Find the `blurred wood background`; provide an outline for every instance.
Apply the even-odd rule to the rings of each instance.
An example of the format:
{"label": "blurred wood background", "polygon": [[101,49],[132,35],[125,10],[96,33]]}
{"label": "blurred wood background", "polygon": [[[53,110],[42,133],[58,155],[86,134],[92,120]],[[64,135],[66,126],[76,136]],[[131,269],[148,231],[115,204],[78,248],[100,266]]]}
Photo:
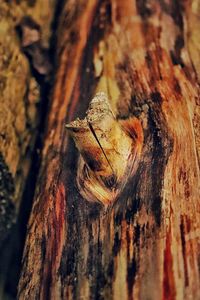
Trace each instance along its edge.
{"label": "blurred wood background", "polygon": [[[25,12],[23,16],[30,14],[49,40],[52,28],[54,57],[53,78],[51,82],[51,91],[48,95],[50,103],[45,123],[41,162],[30,219],[28,225],[18,290],[18,299],[181,299],[200,299],[200,191],[199,187],[200,127],[199,90],[200,62],[200,37],[199,33],[200,13],[200,1],[171,1],[85,0],[63,0],[58,3],[53,17],[54,2],[49,1],[49,18],[47,23],[44,17],[39,18],[31,11]],[[141,123],[144,137],[141,154],[136,171],[111,207],[106,209],[98,203],[90,203],[81,195],[76,182],[78,160],[80,155],[64,125],[77,118],[84,118],[90,102],[96,92],[106,92],[110,105],[118,121],[126,122],[134,117]],[[3,158],[12,177],[17,167],[0,147]],[[22,104],[24,100],[24,93],[18,96]],[[36,9],[37,0],[30,9]],[[49,22],[54,22],[54,27],[49,27]],[[18,156],[23,154],[19,149]],[[13,114],[18,117],[17,111]]]}
{"label": "blurred wood background", "polygon": [[[30,172],[35,147],[41,121],[42,111],[47,110],[47,106],[46,99],[42,100],[40,87],[32,71],[28,60],[22,50],[20,39],[16,29],[18,25],[25,16],[30,16],[41,26],[42,30],[41,39],[46,48],[48,46],[51,33],[51,24],[54,13],[55,0],[38,0],[36,1],[0,1],[0,258],[0,298],[4,299],[4,290],[6,278],[11,278],[12,281],[16,281],[15,274],[15,268],[12,256],[16,257],[18,254],[17,249],[22,249],[20,233],[18,233],[19,228],[13,226],[16,222],[20,213],[20,207],[23,206],[23,214],[27,213],[27,206],[30,206],[32,199],[26,199],[22,205],[22,197],[25,188],[29,189],[27,185],[27,176],[35,177]],[[11,275],[9,271],[10,263],[12,266],[13,274]],[[32,177],[32,186],[34,186],[33,181]]]}

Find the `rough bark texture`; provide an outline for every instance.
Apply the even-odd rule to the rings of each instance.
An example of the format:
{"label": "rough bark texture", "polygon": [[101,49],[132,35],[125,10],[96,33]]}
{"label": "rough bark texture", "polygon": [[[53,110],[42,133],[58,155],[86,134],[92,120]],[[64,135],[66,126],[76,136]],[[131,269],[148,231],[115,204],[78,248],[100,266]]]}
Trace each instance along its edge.
{"label": "rough bark texture", "polygon": [[[123,1],[119,0],[101,1],[92,0],[86,1],[64,1],[60,13],[57,42],[57,55],[58,65],[42,155],[42,163],[32,212],[29,223],[19,288],[19,299],[200,299],[200,247],[199,243],[200,233],[199,154],[199,112],[198,108],[199,92],[198,78],[199,74],[199,46],[195,31],[198,27],[199,5],[198,1]],[[65,128],[65,123],[84,116],[90,100],[98,91],[107,93],[112,109],[119,120],[126,120],[132,116],[139,118],[143,128],[144,138],[143,148],[137,171],[131,178],[111,209],[106,211],[97,203],[90,203],[82,197],[76,184],[77,166],[79,154]]]}
{"label": "rough bark texture", "polygon": [[16,28],[23,17],[29,15],[42,27],[43,33],[41,38],[44,45],[48,46],[50,35],[50,25],[53,17],[55,0],[17,1],[6,1],[0,1],[0,298],[5,299],[3,295],[4,284],[7,276],[8,266],[10,262],[13,249],[16,249],[16,245],[21,237],[14,232],[14,242],[7,239],[11,231],[11,227],[16,221],[21,203],[22,195],[32,160],[33,149],[38,131],[38,127],[40,112],[40,88],[30,69],[28,61],[21,48],[21,43]]}
{"label": "rough bark texture", "polygon": [[54,1],[49,0],[44,2],[39,0],[37,1],[1,1],[0,6],[0,244],[5,237],[7,230],[15,220],[15,211],[18,211],[24,184],[29,168],[31,162],[30,158],[34,144],[38,122],[38,104],[40,100],[40,89],[35,79],[31,74],[27,59],[21,50],[20,43],[16,30],[16,27],[23,17],[30,14],[34,20],[43,27],[43,41],[46,45],[49,39],[50,29],[50,24],[53,14],[53,5]]}

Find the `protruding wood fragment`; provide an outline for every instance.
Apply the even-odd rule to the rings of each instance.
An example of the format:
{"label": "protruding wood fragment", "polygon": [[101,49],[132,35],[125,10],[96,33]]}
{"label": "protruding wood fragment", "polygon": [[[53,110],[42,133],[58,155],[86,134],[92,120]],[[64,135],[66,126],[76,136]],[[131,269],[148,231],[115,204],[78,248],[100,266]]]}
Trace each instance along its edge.
{"label": "protruding wood fragment", "polygon": [[65,126],[70,132],[81,155],[79,162],[77,177],[77,183],[80,191],[84,198],[90,201],[97,201],[106,206],[113,203],[129,178],[133,173],[134,167],[139,156],[142,144],[141,135],[131,134],[130,131],[134,131],[134,124],[136,130],[138,130],[137,126],[139,126],[140,134],[142,132],[140,123],[135,117],[128,121],[123,121],[123,127],[121,124],[115,117],[110,106],[106,95],[102,91],[93,98],[86,113],[85,119],[81,120],[79,118]]}

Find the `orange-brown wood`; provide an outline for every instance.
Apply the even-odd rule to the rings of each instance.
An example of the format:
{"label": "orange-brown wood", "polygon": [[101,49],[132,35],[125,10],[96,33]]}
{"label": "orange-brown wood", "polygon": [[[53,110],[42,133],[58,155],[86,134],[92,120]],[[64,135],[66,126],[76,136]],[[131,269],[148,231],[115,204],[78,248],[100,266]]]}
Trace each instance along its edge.
{"label": "orange-brown wood", "polygon": [[[198,146],[197,124],[200,120],[197,107],[199,91],[197,72],[192,64],[196,59],[188,49],[192,47],[188,35],[193,36],[189,20],[195,13],[195,1],[123,1],[119,0],[101,1],[92,0],[86,1],[63,1],[58,29],[57,56],[58,67],[56,73],[42,155],[42,161],[36,194],[28,228],[19,287],[19,299],[196,299],[200,298],[199,262],[200,208]],[[81,196],[76,180],[79,154],[64,125],[77,118],[83,118],[91,100],[96,92],[106,92],[113,111],[119,122],[127,122],[132,116],[141,122],[144,136],[143,146],[137,169],[117,198],[114,205],[105,211],[99,203],[91,203]]]}

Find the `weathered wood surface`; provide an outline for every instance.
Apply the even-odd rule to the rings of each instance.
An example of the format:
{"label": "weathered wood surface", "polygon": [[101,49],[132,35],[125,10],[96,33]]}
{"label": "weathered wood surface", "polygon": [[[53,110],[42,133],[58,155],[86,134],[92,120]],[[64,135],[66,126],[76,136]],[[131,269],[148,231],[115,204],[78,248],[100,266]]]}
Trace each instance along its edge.
{"label": "weathered wood surface", "polygon": [[54,9],[54,1],[43,1],[1,1],[0,6],[0,245],[6,235],[6,233],[16,219],[15,214],[18,211],[25,182],[31,162],[31,157],[34,145],[39,119],[38,109],[40,100],[40,89],[38,84],[32,75],[30,69],[27,59],[21,50],[20,42],[16,31],[16,27],[25,15],[31,15],[34,20],[43,27],[43,43],[47,46],[50,36],[50,25],[52,20]]}
{"label": "weathered wood surface", "polygon": [[[86,1],[63,1],[58,29],[57,46],[57,56],[58,64],[42,155],[42,163],[32,213],[29,222],[18,295],[20,299],[200,299],[199,254],[200,223],[199,164],[199,135],[198,131],[199,117],[198,103],[199,97],[198,75],[199,54],[195,31],[198,26],[199,3],[195,1],[123,1],[119,0],[101,1],[90,0]],[[65,127],[65,123],[84,116],[90,100],[98,90],[107,93],[112,109],[119,119],[126,120],[134,115],[142,123],[144,142],[138,168],[113,206],[106,210],[97,203],[90,203],[80,195],[76,182],[77,166],[79,154]],[[192,26],[191,18],[196,20],[195,27]]]}
{"label": "weathered wood surface", "polygon": [[[24,189],[32,160],[33,151],[38,130],[38,125],[40,121],[41,103],[40,88],[30,69],[28,60],[22,51],[19,37],[16,30],[16,27],[24,16],[31,15],[34,20],[41,26],[43,33],[41,39],[46,48],[48,44],[50,36],[50,25],[53,17],[55,1],[51,0],[43,1],[44,0],[30,1],[0,1],[0,299],[7,299],[4,293],[5,282],[8,277],[12,279],[16,277],[11,275],[8,270],[14,250],[15,257],[20,254],[16,252],[17,245],[21,239],[20,233],[18,236],[15,230],[13,233],[13,225],[16,221],[18,217]],[[16,268],[12,266],[13,274]],[[17,260],[16,257],[12,262]]]}

